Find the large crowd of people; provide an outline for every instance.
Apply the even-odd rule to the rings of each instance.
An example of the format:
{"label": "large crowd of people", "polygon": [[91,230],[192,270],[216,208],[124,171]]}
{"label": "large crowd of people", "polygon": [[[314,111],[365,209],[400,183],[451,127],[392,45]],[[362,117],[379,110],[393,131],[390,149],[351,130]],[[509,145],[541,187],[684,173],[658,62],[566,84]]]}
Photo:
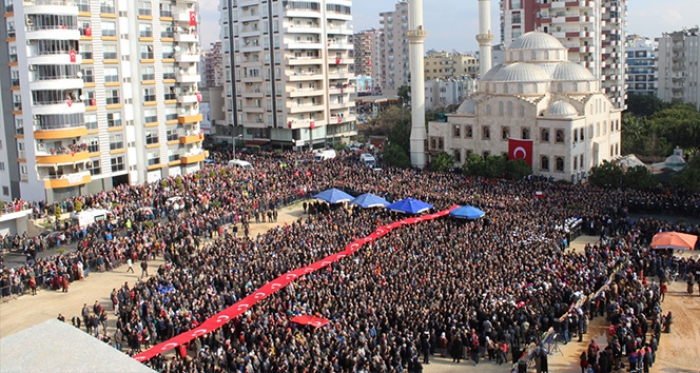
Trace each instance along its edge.
{"label": "large crowd of people", "polygon": [[[636,372],[653,363],[662,324],[671,325],[671,316],[661,314],[661,284],[646,279],[656,275],[663,281],[674,260],[667,254],[648,250],[652,235],[663,229],[699,234],[700,226],[650,219],[630,220],[628,212],[661,209],[689,215],[697,214],[700,197],[676,192],[609,190],[555,183],[533,177],[518,181],[492,180],[387,167],[379,172],[359,166],[353,156],[313,163],[308,154],[281,153],[250,157],[254,170],[233,169],[215,164],[200,172],[141,186],[124,186],[95,195],[68,200],[68,208],[79,200],[84,207],[108,207],[120,218],[117,223],[104,222],[87,227],[65,227],[65,234],[78,245],[78,251],[39,259],[29,255],[25,266],[5,271],[4,279],[34,279],[34,283],[66,291],[70,281],[80,280],[90,271],[102,271],[139,263],[146,276],[138,282],[115,288],[110,295],[117,328],[106,330],[106,309],[83,307],[82,324],[91,334],[132,355],[191,329],[278,276],[341,250],[350,242],[373,232],[376,227],[404,218],[399,214],[381,210],[310,203],[303,218],[256,236],[248,235],[250,223],[275,217],[278,207],[334,186],[356,195],[371,192],[395,201],[410,196],[431,203],[438,210],[466,202],[487,212],[486,217],[472,222],[445,218],[401,228],[324,270],[302,277],[233,321],[169,355],[159,355],[147,364],[162,372],[418,372],[438,352],[476,365],[487,359],[495,364],[517,362],[528,345],[537,344],[551,327],[568,342],[576,335],[582,341],[588,320],[605,315],[612,326],[608,346],[599,351],[589,347],[580,365],[595,372],[608,372],[626,356]],[[572,234],[565,223],[573,218],[583,233],[600,236],[602,241],[579,254],[566,249]],[[296,315],[312,315],[331,320],[325,328],[302,327],[289,321]],[[678,268],[691,278],[700,270],[696,261],[683,259]],[[544,346],[533,354],[539,371],[548,371]],[[140,208],[150,207],[160,219],[144,220],[137,215]],[[185,208],[175,209],[166,203],[170,197],[184,196]],[[148,260],[161,255],[166,263],[156,269],[148,267]],[[600,293],[574,309],[570,305],[593,293]],[[534,198],[535,191],[541,191],[547,198]],[[72,319],[80,327],[81,317]]]}

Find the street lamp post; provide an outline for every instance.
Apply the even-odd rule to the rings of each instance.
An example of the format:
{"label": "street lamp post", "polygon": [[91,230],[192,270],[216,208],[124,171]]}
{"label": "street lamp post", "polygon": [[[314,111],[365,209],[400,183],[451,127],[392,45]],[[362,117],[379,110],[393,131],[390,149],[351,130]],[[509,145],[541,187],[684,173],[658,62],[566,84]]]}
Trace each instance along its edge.
{"label": "street lamp post", "polygon": [[232,129],[231,137],[232,141],[232,159],[236,160],[235,147],[235,143],[236,139],[238,139],[242,138],[242,134],[238,135],[239,136],[234,136],[234,128],[236,127],[231,127]]}

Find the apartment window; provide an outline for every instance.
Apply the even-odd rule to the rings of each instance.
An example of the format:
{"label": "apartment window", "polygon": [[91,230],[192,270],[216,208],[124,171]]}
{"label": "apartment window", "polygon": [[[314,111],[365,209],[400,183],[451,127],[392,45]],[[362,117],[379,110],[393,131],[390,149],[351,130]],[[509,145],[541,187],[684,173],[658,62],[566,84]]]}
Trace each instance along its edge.
{"label": "apartment window", "polygon": [[148,166],[152,166],[160,164],[160,158],[158,150],[153,152],[148,152],[147,155],[147,162]]}
{"label": "apartment window", "polygon": [[487,140],[491,139],[490,138],[490,127],[488,126],[483,126],[482,129],[482,139]]}
{"label": "apartment window", "polygon": [[172,4],[164,3],[160,3],[159,5],[160,17],[171,17],[173,16],[172,9]]}
{"label": "apartment window", "polygon": [[144,81],[150,81],[155,80],[155,75],[154,66],[142,66],[141,69],[141,80]]}
{"label": "apartment window", "polygon": [[102,36],[113,37],[117,37],[116,24],[115,22],[107,21],[101,21]]}
{"label": "apartment window", "polygon": [[93,68],[89,67],[88,67],[81,69],[82,79],[84,83],[94,83],[95,81],[94,72]]}
{"label": "apartment window", "polygon": [[23,135],[24,133],[23,119],[19,118],[16,118],[15,123],[15,133],[19,135]]}
{"label": "apartment window", "polygon": [[167,66],[163,66],[163,79],[175,79],[176,77],[175,73],[174,66],[170,65],[165,65]]}
{"label": "apartment window", "polygon": [[146,102],[152,102],[156,101],[156,97],[155,88],[146,88],[142,91],[144,92],[143,99]]}
{"label": "apartment window", "polygon": [[156,123],[157,121],[157,110],[155,109],[148,109],[144,111],[144,123]]}
{"label": "apartment window", "polygon": [[91,175],[97,175],[101,174],[101,169],[100,160],[93,160],[87,164],[87,169],[89,169]]}
{"label": "apartment window", "polygon": [[4,13],[12,13],[14,12],[13,1],[14,0],[5,0],[5,9]]}
{"label": "apartment window", "polygon": [[75,2],[78,6],[79,12],[87,12],[87,13],[91,12],[90,5],[90,0],[76,0]]}
{"label": "apartment window", "polygon": [[140,1],[139,0],[138,10],[138,14],[140,15],[147,16],[151,16],[152,14],[152,6],[150,2]]}
{"label": "apartment window", "polygon": [[154,58],[153,47],[152,45],[141,45],[140,48],[140,59],[152,59]]}
{"label": "apartment window", "polygon": [[0,162],[0,171],[5,171],[5,166],[4,162]]}
{"label": "apartment window", "polygon": [[165,119],[166,121],[175,120],[178,118],[177,109],[173,107],[166,107],[165,114]]}
{"label": "apartment window", "polygon": [[139,24],[139,37],[145,37],[152,38],[153,36],[152,24]]}
{"label": "apartment window", "polygon": [[82,44],[81,42],[80,47],[80,54],[83,61],[87,60],[91,60],[94,58],[93,55],[93,51],[92,44]]}
{"label": "apartment window", "polygon": [[174,36],[173,26],[169,24],[161,24],[161,38],[173,38]]}
{"label": "apartment window", "polygon": [[14,87],[18,87],[20,86],[20,82],[19,71],[17,70],[12,70],[11,73],[11,86]]}
{"label": "apartment window", "polygon": [[95,92],[93,91],[83,91],[83,96],[84,94],[85,98],[83,101],[84,102],[86,107],[93,107],[97,106],[97,103],[95,97]]}
{"label": "apartment window", "polygon": [[8,21],[7,24],[7,37],[9,38],[13,38],[16,36],[15,31],[15,26],[13,21]]}
{"label": "apartment window", "polygon": [[507,127],[502,127],[502,139],[505,140],[509,139],[510,135],[510,131],[509,127],[505,126]]}
{"label": "apartment window", "polygon": [[[174,49],[172,45],[163,45],[161,46],[162,54],[162,58],[165,59],[169,59],[174,58]],[[152,53],[152,48],[151,51]]]}
{"label": "apartment window", "polygon": [[471,125],[467,125],[466,127],[465,125],[465,138],[472,138],[473,136],[473,130]]}
{"label": "apartment window", "polygon": [[175,149],[168,149],[168,161],[171,162],[178,161],[180,158],[180,156]]}
{"label": "apartment window", "polygon": [[21,181],[25,181],[24,182],[28,181],[28,169],[26,165],[20,165],[20,171]]}
{"label": "apartment window", "polygon": [[122,171],[125,169],[124,162],[124,158],[123,156],[119,156],[111,159],[111,168],[112,172],[117,172]]}
{"label": "apartment window", "polygon": [[117,46],[116,44],[104,44],[103,47],[103,59],[108,60],[114,60],[118,59]]}
{"label": "apartment window", "polygon": [[118,68],[116,67],[105,67],[104,72],[104,76],[105,82],[119,82],[119,77]]}
{"label": "apartment window", "polygon": [[107,121],[108,127],[112,128],[114,127],[118,127],[122,126],[121,119],[121,113],[119,112],[110,112],[112,113],[107,113]]}
{"label": "apartment window", "polygon": [[84,115],[85,125],[88,130],[96,130],[98,129],[97,116],[96,114],[86,114]]}
{"label": "apartment window", "polygon": [[107,105],[118,104],[120,103],[120,93],[118,89],[114,89],[116,90],[111,90],[106,92],[106,100],[105,100]]}
{"label": "apartment window", "polygon": [[542,156],[540,160],[540,169],[544,171],[549,171],[549,158],[546,156]]}
{"label": "apartment window", "polygon": [[12,62],[16,62],[18,61],[17,56],[17,47],[15,46],[10,46],[9,49],[9,61]]}
{"label": "apartment window", "polygon": [[147,131],[146,134],[145,138],[146,144],[156,144],[159,142],[158,133],[157,131]]}
{"label": "apartment window", "polygon": [[114,0],[100,0],[100,13],[111,14],[116,14],[115,5],[115,4]]}
{"label": "apartment window", "polygon": [[[9,187],[5,186],[3,186],[2,189],[3,196],[9,196]],[[4,165],[3,168],[4,170]]]}
{"label": "apartment window", "polygon": [[175,92],[175,87],[173,86],[164,86],[165,90],[164,99],[167,100],[174,100],[178,97],[177,96]]}
{"label": "apartment window", "polygon": [[179,136],[176,128],[168,128],[166,132],[166,140],[169,142],[178,140]]}
{"label": "apartment window", "polygon": [[110,139],[110,150],[117,150],[122,149],[124,148],[123,139],[123,135],[121,134],[115,134],[110,136],[109,141]]}
{"label": "apartment window", "polygon": [[98,153],[100,150],[99,143],[99,139],[97,138],[90,138],[87,142],[87,149],[89,153]]}

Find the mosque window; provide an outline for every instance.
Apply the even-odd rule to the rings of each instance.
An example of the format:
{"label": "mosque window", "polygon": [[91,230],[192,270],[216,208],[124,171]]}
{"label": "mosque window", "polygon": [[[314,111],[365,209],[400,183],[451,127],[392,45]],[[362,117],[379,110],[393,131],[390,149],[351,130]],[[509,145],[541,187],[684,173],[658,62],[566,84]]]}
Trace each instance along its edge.
{"label": "mosque window", "polygon": [[482,129],[482,139],[487,140],[491,139],[490,138],[490,127],[488,126],[483,126]]}
{"label": "mosque window", "polygon": [[526,127],[522,128],[522,139],[530,139],[530,129]]}
{"label": "mosque window", "polygon": [[465,138],[472,138],[473,134],[472,126],[471,125],[467,125],[465,128]]}
{"label": "mosque window", "polygon": [[453,152],[453,157],[455,162],[461,162],[461,150],[459,149],[455,149]]}
{"label": "mosque window", "polygon": [[509,127],[505,126],[507,127],[502,127],[502,139],[505,140],[509,139],[510,135],[510,131]]}
{"label": "mosque window", "polygon": [[457,124],[456,123],[453,127],[453,137],[458,138],[461,136],[461,125]]}
{"label": "mosque window", "polygon": [[503,84],[503,88],[504,94],[509,94],[508,84]]}
{"label": "mosque window", "polygon": [[483,154],[483,158],[486,159],[490,154],[490,152],[488,151],[484,151]]}
{"label": "mosque window", "polygon": [[546,156],[542,156],[540,162],[540,169],[544,171],[549,171],[549,158]]}
{"label": "mosque window", "polygon": [[564,158],[562,157],[557,157],[556,160],[556,171],[560,172],[564,172]]}
{"label": "mosque window", "polygon": [[498,103],[498,115],[500,116],[504,116],[504,105],[502,101]]}
{"label": "mosque window", "polygon": [[518,83],[517,90],[518,93],[521,94],[524,92],[523,85],[522,83]]}
{"label": "mosque window", "polygon": [[542,129],[541,132],[541,142],[549,142],[550,133],[549,129]]}
{"label": "mosque window", "polygon": [[512,102],[508,102],[507,105],[507,115],[510,117],[514,116],[513,115],[513,106]]}
{"label": "mosque window", "polygon": [[580,128],[580,136],[579,136],[581,141],[584,141],[584,128]]}
{"label": "mosque window", "polygon": [[574,140],[572,141],[577,142],[578,142],[578,131],[576,128],[573,132]]}
{"label": "mosque window", "polygon": [[559,143],[563,143],[564,141],[564,131],[560,129],[556,130],[556,142]]}
{"label": "mosque window", "polygon": [[564,91],[563,88],[563,83],[559,82],[561,83],[558,83],[557,87],[557,91],[559,92],[563,92]]}
{"label": "mosque window", "polygon": [[524,105],[520,105],[519,108],[519,117],[521,117],[521,118],[525,116],[525,110]]}
{"label": "mosque window", "polygon": [[492,112],[491,105],[488,105],[487,103],[486,110],[486,115],[488,116],[492,115]]}
{"label": "mosque window", "polygon": [[573,157],[573,170],[577,170],[578,169],[577,164],[578,157],[577,159],[577,157]]}

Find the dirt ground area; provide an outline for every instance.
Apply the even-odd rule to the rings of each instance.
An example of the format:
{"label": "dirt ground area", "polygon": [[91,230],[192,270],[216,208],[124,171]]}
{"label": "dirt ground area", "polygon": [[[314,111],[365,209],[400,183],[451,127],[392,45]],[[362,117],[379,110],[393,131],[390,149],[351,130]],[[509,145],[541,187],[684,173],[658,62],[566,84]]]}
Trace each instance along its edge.
{"label": "dirt ground area", "polygon": [[[140,267],[135,268],[136,274],[126,273],[126,267],[121,267],[115,271],[102,273],[92,273],[88,280],[72,283],[68,293],[48,291],[40,291],[37,296],[25,295],[16,299],[10,299],[0,304],[0,338],[1,338],[63,314],[68,323],[74,314],[79,314],[84,303],[91,307],[97,299],[108,312],[110,318],[108,331],[112,334],[115,320],[109,296],[111,289],[128,282],[132,285],[137,281],[140,274]],[[672,311],[675,319],[671,334],[663,334],[660,343],[660,349],[655,365],[650,372],[669,373],[697,373],[700,369],[700,310],[700,297],[697,292],[691,296],[687,294],[685,284],[679,281],[671,285],[665,301],[662,305],[664,312]],[[592,321],[582,343],[575,340],[567,345],[559,345],[561,352],[554,352],[549,359],[550,373],[579,373],[578,357],[593,337],[602,348],[606,345],[605,340],[606,325],[604,318],[600,317]],[[431,356],[431,364],[424,366],[424,373],[437,373],[477,372],[484,373],[509,372],[511,366],[505,364],[500,366],[482,359],[477,368],[472,361],[463,361],[459,364],[452,363],[452,359]],[[264,232],[271,228],[293,222],[304,215],[300,203],[280,210],[277,223],[267,223],[251,224],[251,236]],[[595,243],[598,237],[582,236],[572,242],[571,247],[576,250],[581,250],[586,243]],[[149,267],[153,274],[162,261],[152,261]]]}

